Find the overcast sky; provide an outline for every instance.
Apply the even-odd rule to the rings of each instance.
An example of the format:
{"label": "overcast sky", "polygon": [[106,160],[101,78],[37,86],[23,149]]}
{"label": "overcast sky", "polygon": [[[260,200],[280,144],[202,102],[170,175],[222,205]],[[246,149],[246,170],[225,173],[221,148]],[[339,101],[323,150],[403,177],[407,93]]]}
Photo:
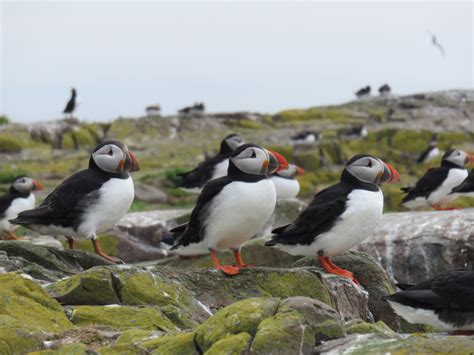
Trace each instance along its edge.
{"label": "overcast sky", "polygon": [[[374,88],[386,82],[399,94],[455,88],[473,88],[473,2],[423,2],[419,3],[327,2],[308,3],[274,2],[217,3],[213,2],[171,3],[161,2],[31,2],[3,1],[1,5],[1,26],[2,34],[0,111],[16,121],[48,120],[60,117],[72,86],[77,87],[81,103],[76,113],[79,118],[91,120],[107,120],[122,116],[138,116],[144,114],[145,105],[160,103],[165,113],[171,113],[195,101],[204,101],[211,112],[242,110],[273,112],[290,107],[303,107],[342,102],[352,99],[354,90],[369,84]],[[446,51],[445,58],[432,46],[428,30],[435,32]]]}

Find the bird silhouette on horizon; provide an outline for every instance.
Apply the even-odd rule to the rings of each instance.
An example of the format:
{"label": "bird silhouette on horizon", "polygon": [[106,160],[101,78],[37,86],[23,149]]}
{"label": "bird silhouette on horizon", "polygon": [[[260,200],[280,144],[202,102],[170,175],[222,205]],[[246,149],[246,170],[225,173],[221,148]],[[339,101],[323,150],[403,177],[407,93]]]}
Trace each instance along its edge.
{"label": "bird silhouette on horizon", "polygon": [[445,52],[443,47],[437,39],[436,35],[430,31],[428,29],[428,33],[429,33],[431,37],[431,41],[432,45],[438,48],[442,56],[445,56]]}
{"label": "bird silhouette on horizon", "polygon": [[71,97],[67,103],[65,108],[63,112],[65,114],[69,114],[70,118],[74,117],[73,116],[73,113],[77,105],[76,104],[76,100],[77,94],[75,88],[72,88],[71,91]]}

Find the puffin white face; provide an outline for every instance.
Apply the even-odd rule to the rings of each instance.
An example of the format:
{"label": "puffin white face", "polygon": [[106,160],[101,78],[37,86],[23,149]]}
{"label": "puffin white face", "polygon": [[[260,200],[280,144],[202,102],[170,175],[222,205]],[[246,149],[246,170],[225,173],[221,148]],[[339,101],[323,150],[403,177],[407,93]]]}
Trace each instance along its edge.
{"label": "puffin white face", "polygon": [[131,172],[139,170],[137,161],[135,157],[128,149],[126,145],[118,144],[114,142],[109,142],[111,143],[106,144],[98,149],[92,154],[92,158],[97,166],[102,170],[107,172],[114,173]]}
{"label": "puffin white face", "polygon": [[346,166],[346,170],[352,175],[361,181],[369,183],[378,184],[380,183],[380,180],[385,171],[385,167],[381,160],[374,157],[368,156],[363,156]]}
{"label": "puffin white face", "polygon": [[268,173],[268,168],[270,161],[269,155],[265,149],[258,147],[254,146],[250,146],[242,151],[237,155],[232,157],[231,159],[234,164],[237,168],[243,172],[250,174],[259,175],[264,175]]}
{"label": "puffin white face", "polygon": [[226,138],[225,140],[229,147],[233,150],[237,149],[236,148],[244,143],[241,137],[237,135],[233,135],[233,136]]}
{"label": "puffin white face", "polygon": [[471,162],[472,162],[473,158],[472,156],[463,151],[454,149],[456,150],[454,150],[443,157],[443,160],[450,162],[459,166],[463,166]]}
{"label": "puffin white face", "polygon": [[12,184],[13,189],[21,193],[27,193],[31,192],[35,190],[42,190],[43,186],[37,181],[36,180],[26,176],[22,176],[15,179]]}

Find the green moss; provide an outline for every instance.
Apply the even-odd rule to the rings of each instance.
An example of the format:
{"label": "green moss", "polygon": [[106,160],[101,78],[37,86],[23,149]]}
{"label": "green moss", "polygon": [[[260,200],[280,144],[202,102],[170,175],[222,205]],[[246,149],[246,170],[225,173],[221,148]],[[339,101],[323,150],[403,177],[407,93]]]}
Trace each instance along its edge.
{"label": "green moss", "polygon": [[12,137],[8,135],[0,135],[0,153],[18,153],[22,151],[23,147],[19,141],[14,137]]}
{"label": "green moss", "polygon": [[97,325],[106,326],[117,330],[134,328],[143,329],[153,329],[167,331],[176,329],[172,322],[164,316],[158,308],[154,307],[140,307],[118,306],[78,306],[74,308],[71,321],[76,325],[80,326],[89,325]]}
{"label": "green moss", "polygon": [[252,336],[246,332],[238,334],[229,336],[216,342],[212,346],[209,350],[205,352],[205,355],[232,355],[247,354],[249,346],[252,340]]}
{"label": "green moss", "polygon": [[198,327],[196,329],[196,341],[203,352],[206,352],[215,343],[220,340],[225,338],[230,335],[238,334],[244,332],[255,335],[258,326],[264,319],[273,315],[278,307],[279,300],[274,298],[263,298],[251,298],[236,302],[220,310]]}
{"label": "green moss", "polygon": [[185,309],[182,309],[176,306],[172,305],[167,305],[160,308],[164,315],[173,322],[176,326],[182,330],[186,330],[193,329],[199,324],[189,316],[189,312]]}
{"label": "green moss", "polygon": [[432,138],[432,132],[428,131],[416,131],[400,130],[394,134],[390,144],[395,147],[402,148],[404,152],[413,153],[419,153],[423,152],[426,148],[429,142]]}
{"label": "green moss", "polygon": [[296,296],[304,296],[319,300],[329,305],[332,305],[331,297],[327,288],[321,281],[316,274],[306,270],[294,270],[290,269],[281,274],[280,272],[264,273],[258,274],[256,281],[263,294],[266,294],[273,297],[286,298]]}
{"label": "green moss", "polygon": [[194,346],[194,333],[182,333],[172,336],[164,336],[160,337],[141,343],[140,347],[152,352],[152,354],[166,355],[183,354],[198,354]]}
{"label": "green moss", "polygon": [[117,345],[114,345],[102,347],[97,350],[98,354],[101,355],[141,355],[143,354],[143,350],[138,348],[133,345],[125,344],[121,344]]}
{"label": "green moss", "polygon": [[27,331],[20,325],[18,327],[10,326],[0,326],[0,355],[23,354],[39,349],[42,343],[41,339],[32,335],[32,334]]}
{"label": "green moss", "polygon": [[258,129],[262,127],[261,123],[258,122],[253,120],[247,119],[241,119],[236,122],[236,124],[237,126],[242,128],[251,129]]}
{"label": "green moss", "polygon": [[1,115],[0,118],[0,125],[5,125],[9,123],[9,120],[7,116],[3,115]]}
{"label": "green moss", "polygon": [[0,276],[0,326],[12,326],[12,320],[21,323],[23,329],[33,331],[54,333],[63,331],[72,327],[72,325],[67,318],[58,302],[50,297],[38,284],[15,273],[7,273]]}
{"label": "green moss", "polygon": [[133,344],[137,343],[137,344],[142,342],[151,336],[154,332],[153,330],[148,330],[131,328],[122,332],[118,339],[116,340],[116,344]]}

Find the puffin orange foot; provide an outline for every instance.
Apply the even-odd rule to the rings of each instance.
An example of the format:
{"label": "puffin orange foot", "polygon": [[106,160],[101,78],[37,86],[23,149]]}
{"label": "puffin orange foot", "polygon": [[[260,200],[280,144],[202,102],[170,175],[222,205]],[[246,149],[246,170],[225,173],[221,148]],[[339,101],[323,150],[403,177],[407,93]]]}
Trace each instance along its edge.
{"label": "puffin orange foot", "polygon": [[443,207],[439,205],[432,205],[432,208],[438,211],[444,211],[457,210],[464,209],[464,207],[459,206]]}
{"label": "puffin orange foot", "polygon": [[236,250],[238,251],[234,251],[234,255],[236,260],[236,266],[239,268],[252,268],[256,266],[254,265],[244,263],[241,256],[240,251]]}
{"label": "puffin orange foot", "polygon": [[358,281],[350,271],[343,269],[332,263],[332,261],[328,258],[330,257],[319,256],[319,260],[325,271],[329,273],[344,277],[351,280],[353,282],[357,285],[361,285]]}
{"label": "puffin orange foot", "polygon": [[225,274],[230,276],[234,276],[240,274],[240,268],[236,266],[226,266],[220,265],[215,267],[216,269],[220,270]]}

